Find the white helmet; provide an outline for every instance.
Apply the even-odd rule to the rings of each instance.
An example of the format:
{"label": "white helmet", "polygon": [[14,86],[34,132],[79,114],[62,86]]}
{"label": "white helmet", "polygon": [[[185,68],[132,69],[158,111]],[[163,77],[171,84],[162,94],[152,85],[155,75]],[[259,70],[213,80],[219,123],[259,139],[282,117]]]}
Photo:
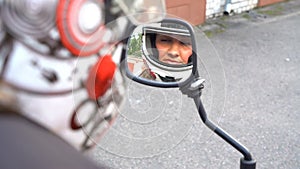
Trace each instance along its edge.
{"label": "white helmet", "polygon": [[[40,0],[36,1],[26,0],[1,0],[0,5],[0,70],[1,84],[12,89],[14,97],[18,103],[7,104],[7,97],[0,97],[0,106],[13,106],[18,105],[21,114],[44,126],[63,138],[79,150],[89,149],[114,121],[122,103],[125,90],[123,77],[118,69],[120,58],[118,51],[123,48],[115,46],[125,31],[124,20],[119,20],[112,22],[122,15],[135,13],[132,11],[125,11],[128,4],[119,0],[112,1],[96,0]],[[156,0],[154,4],[160,3],[165,4],[160,0]],[[5,92],[1,86],[0,95]],[[158,10],[157,13],[165,13]],[[128,19],[140,19],[132,17]]]}
{"label": "white helmet", "polygon": [[143,27],[143,44],[142,49],[143,53],[143,57],[147,65],[151,71],[158,75],[161,80],[167,82],[183,81],[187,79],[191,75],[192,69],[192,61],[190,56],[187,63],[179,64],[172,64],[163,62],[159,60],[158,55],[158,51],[155,43],[156,37],[159,34],[175,37],[182,36],[190,38],[190,34],[187,28],[184,27],[184,26],[172,23],[161,23],[157,24],[153,24]]}

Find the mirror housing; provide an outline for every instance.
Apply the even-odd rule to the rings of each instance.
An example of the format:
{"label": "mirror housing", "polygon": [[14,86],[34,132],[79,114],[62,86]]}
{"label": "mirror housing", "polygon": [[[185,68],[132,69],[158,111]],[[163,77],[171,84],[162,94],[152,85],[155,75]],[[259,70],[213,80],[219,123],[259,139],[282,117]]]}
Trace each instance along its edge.
{"label": "mirror housing", "polygon": [[196,42],[193,28],[190,24],[182,20],[173,18],[169,18],[157,23],[153,23],[140,25],[135,28],[128,41],[127,46],[125,61],[126,74],[128,78],[140,83],[151,86],[166,88],[178,87],[190,83],[194,79],[197,72],[197,53]]}

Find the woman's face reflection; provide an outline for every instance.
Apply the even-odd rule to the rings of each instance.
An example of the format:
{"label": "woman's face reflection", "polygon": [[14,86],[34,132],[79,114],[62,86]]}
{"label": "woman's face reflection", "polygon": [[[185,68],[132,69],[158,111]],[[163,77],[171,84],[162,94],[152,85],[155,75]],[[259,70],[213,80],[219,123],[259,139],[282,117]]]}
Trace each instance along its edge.
{"label": "woman's face reflection", "polygon": [[191,38],[187,36],[177,35],[157,34],[156,37],[155,44],[156,42],[156,47],[158,51],[159,55],[158,59],[162,62],[169,64],[175,64],[179,65],[183,64],[187,64],[189,58],[192,54]]}

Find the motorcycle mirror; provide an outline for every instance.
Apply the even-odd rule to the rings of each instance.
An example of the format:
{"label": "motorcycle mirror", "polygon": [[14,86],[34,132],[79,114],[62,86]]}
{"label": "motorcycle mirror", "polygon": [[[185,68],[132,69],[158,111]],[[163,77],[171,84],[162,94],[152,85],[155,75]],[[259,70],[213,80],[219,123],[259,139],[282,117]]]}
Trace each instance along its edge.
{"label": "motorcycle mirror", "polygon": [[197,52],[194,31],[190,24],[182,20],[168,18],[170,19],[165,19],[161,22],[140,25],[135,28],[128,41],[125,63],[126,67],[126,75],[133,80],[143,84],[159,87],[178,87],[192,81],[197,68],[196,57]]}

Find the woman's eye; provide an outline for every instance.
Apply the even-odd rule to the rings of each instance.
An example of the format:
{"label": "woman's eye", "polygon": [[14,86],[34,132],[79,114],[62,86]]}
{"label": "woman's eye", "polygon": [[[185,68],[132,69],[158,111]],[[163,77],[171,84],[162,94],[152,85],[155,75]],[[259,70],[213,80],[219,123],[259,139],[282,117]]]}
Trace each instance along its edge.
{"label": "woman's eye", "polygon": [[160,41],[164,43],[168,43],[172,41],[169,39],[161,39]]}
{"label": "woman's eye", "polygon": [[189,42],[180,42],[182,45],[187,46],[191,46],[191,43]]}

